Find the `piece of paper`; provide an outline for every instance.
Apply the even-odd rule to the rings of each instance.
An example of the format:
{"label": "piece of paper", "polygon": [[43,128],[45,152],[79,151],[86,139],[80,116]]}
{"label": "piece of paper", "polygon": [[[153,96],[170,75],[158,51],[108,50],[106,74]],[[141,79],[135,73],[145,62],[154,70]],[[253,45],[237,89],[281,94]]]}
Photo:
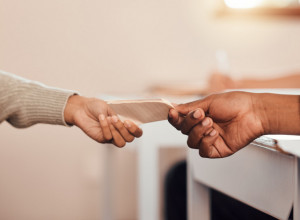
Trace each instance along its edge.
{"label": "piece of paper", "polygon": [[174,107],[169,101],[162,99],[146,99],[144,100],[120,100],[106,101],[109,105],[122,121],[126,120],[130,120],[139,125],[140,124],[148,123],[157,121],[166,120],[168,117],[169,110]]}

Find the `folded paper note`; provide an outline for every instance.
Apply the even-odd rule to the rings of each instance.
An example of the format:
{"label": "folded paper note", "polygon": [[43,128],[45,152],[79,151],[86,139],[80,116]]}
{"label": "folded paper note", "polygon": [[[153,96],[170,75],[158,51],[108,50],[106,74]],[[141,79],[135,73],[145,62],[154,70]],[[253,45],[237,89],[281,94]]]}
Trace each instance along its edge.
{"label": "folded paper note", "polygon": [[166,120],[168,117],[168,112],[173,106],[169,101],[162,99],[154,99],[150,100],[146,99],[144,100],[120,100],[106,101],[109,105],[122,121],[127,120],[131,120],[137,124],[141,124],[158,121],[162,120]]}

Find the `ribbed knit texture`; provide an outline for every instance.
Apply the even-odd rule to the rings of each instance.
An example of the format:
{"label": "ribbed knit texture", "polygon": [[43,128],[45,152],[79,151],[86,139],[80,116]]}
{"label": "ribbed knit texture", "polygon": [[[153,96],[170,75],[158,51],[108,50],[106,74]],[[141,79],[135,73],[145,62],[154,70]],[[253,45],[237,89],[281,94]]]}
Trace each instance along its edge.
{"label": "ribbed knit texture", "polygon": [[67,125],[64,119],[64,111],[67,101],[70,96],[76,93],[68,90],[64,90],[48,87],[40,83],[28,80],[6,72],[0,71],[0,123],[6,120],[15,127],[24,128],[39,123],[63,125],[67,126]]}

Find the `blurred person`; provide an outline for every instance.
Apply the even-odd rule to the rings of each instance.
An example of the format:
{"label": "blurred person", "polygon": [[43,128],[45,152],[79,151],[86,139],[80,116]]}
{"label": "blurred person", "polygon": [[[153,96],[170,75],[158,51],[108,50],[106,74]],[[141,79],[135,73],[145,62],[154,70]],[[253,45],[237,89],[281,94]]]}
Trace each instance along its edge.
{"label": "blurred person", "polygon": [[218,73],[220,72],[214,72],[210,77],[209,81],[209,85],[207,89],[207,93],[213,93],[218,92],[229,89],[241,89],[246,88],[250,89],[255,88],[300,88],[300,73],[292,73],[285,76],[275,78],[263,79],[253,79],[247,78],[239,80],[236,80],[232,78],[226,74]]}
{"label": "blurred person", "polygon": [[49,87],[37,82],[31,81],[0,70],[0,123],[5,120],[13,126],[17,128],[26,128],[38,123],[50,124],[68,126],[74,125],[78,127],[87,135],[91,138],[100,143],[111,143],[118,147],[123,147],[128,142],[132,142],[135,138],[142,136],[142,130],[135,124],[128,120],[123,123],[116,115],[106,102],[100,99],[83,97],[72,91]]}
{"label": "blurred person", "polygon": [[152,86],[148,90],[153,93],[164,94],[176,96],[206,95],[230,89],[242,89],[275,88],[300,88],[300,73],[292,73],[288,75],[280,77],[275,78],[259,79],[253,79],[247,78],[238,80],[231,77],[227,74],[225,74],[218,72],[213,72],[209,78],[207,82],[207,86],[202,86],[200,85],[196,87],[195,85],[183,84],[181,83],[172,85],[165,84]]}

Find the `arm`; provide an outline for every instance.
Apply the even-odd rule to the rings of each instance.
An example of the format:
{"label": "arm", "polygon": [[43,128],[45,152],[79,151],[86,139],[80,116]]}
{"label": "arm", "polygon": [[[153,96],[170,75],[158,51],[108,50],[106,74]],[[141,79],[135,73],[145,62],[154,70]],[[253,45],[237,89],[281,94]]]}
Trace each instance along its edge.
{"label": "arm", "polygon": [[300,135],[300,95],[287,95],[269,94],[265,94],[253,94],[254,100],[254,105],[256,109],[254,109],[255,113],[261,121],[263,126],[264,134],[281,134],[296,135]]}
{"label": "arm", "polygon": [[198,149],[201,156],[215,158],[228,156],[236,152],[258,137],[265,134],[289,134],[300,135],[300,96],[268,94],[259,94],[240,92],[230,92],[232,93],[214,94],[202,100],[177,106],[175,110],[171,110],[169,116],[169,122],[183,133],[188,135],[188,146]]}
{"label": "arm", "polygon": [[15,127],[22,128],[28,127],[37,123],[41,123],[63,125],[67,125],[64,119],[63,111],[69,97],[75,94],[75,92],[71,91],[48,87],[40,83],[24,79],[15,75],[1,71],[0,72],[0,122],[6,120]]}
{"label": "arm", "polygon": [[117,146],[121,147],[125,146],[126,142],[132,142],[136,137],[140,137],[142,135],[142,131],[137,125],[130,121],[126,121],[123,123],[115,114],[105,101],[94,98],[90,98],[74,95],[69,98],[64,111],[64,116],[67,123],[71,125],[75,125],[78,127],[91,138],[101,143],[112,143]]}
{"label": "arm", "polygon": [[15,127],[24,128],[39,123],[62,125],[75,125],[78,127],[90,137],[100,143],[112,143],[119,147],[123,147],[128,142],[133,141],[135,137],[140,137],[143,131],[131,121],[121,122],[115,114],[103,100],[92,98],[88,98],[77,95],[72,91],[65,90],[49,87],[42,84],[21,78],[12,74],[0,71],[0,123],[5,120]]}

